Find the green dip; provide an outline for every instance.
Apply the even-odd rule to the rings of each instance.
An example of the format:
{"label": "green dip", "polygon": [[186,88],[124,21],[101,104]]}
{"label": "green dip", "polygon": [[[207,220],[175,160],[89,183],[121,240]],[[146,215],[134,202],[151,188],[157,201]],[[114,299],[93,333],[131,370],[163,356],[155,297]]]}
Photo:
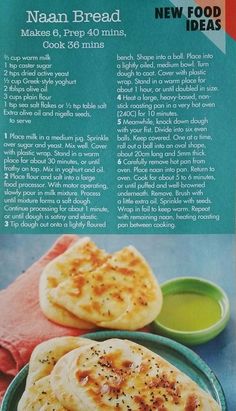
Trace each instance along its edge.
{"label": "green dip", "polygon": [[162,309],[157,319],[160,324],[169,328],[181,331],[198,331],[209,327],[217,322],[221,317],[221,308],[218,302],[214,299],[204,294],[190,293],[178,293],[174,294],[170,294],[164,295],[164,300]]}

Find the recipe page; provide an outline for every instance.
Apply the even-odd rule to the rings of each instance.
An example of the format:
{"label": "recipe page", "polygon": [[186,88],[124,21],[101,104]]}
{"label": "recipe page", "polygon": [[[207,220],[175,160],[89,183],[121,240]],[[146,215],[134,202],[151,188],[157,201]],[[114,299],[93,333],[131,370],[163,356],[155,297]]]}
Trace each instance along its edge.
{"label": "recipe page", "polygon": [[[123,397],[115,382],[115,389],[102,384],[94,398],[86,394],[86,384],[96,384],[88,375],[77,369],[76,389],[85,398],[82,406],[75,395],[76,409],[84,411],[90,402],[95,410],[109,405],[111,409],[156,410],[160,406],[176,410],[210,409],[234,411],[236,403],[232,382],[236,377],[235,287],[235,172],[236,172],[235,5],[225,0],[124,0],[59,1],[5,0],[1,5],[0,67],[1,67],[0,121],[0,391],[3,397],[2,410],[32,410],[35,394],[38,402],[52,397],[50,405],[71,409],[54,384],[61,360],[66,369],[67,360],[63,355],[75,348],[80,349],[81,335],[105,345],[106,361],[99,356],[97,365],[111,367],[116,381],[115,367],[126,367],[127,381],[131,381],[131,370],[136,360],[128,364],[124,352],[133,353],[132,343],[141,344],[141,370],[147,348],[159,358],[158,370],[166,369],[173,392],[165,392],[160,373],[158,383],[152,379],[144,383],[150,387],[141,399],[127,382]],[[24,367],[30,360],[33,351],[52,338],[80,338],[64,345],[64,350],[47,373],[44,368],[40,376],[50,378],[50,387],[42,387],[47,394],[43,400],[30,390],[32,362],[29,371]],[[105,341],[117,337],[124,364],[113,358],[115,348]],[[70,385],[62,382],[64,391],[71,396]],[[88,367],[96,360],[85,355]],[[133,389],[136,390],[140,382],[134,377]],[[171,367],[177,367],[179,374],[175,378]],[[33,382],[42,383],[39,376]],[[196,385],[198,394],[193,394]]]}

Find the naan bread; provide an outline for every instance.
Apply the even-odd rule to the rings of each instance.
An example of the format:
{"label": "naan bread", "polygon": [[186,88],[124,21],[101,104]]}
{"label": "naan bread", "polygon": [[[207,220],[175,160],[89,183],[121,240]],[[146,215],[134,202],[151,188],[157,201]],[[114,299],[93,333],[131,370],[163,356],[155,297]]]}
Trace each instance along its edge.
{"label": "naan bread", "polygon": [[61,282],[50,293],[53,302],[72,313],[77,317],[95,324],[100,327],[119,329],[125,329],[134,330],[142,327],[153,321],[160,312],[162,304],[162,294],[159,286],[149,266],[141,254],[132,246],[128,246],[120,251],[116,252],[99,267],[89,272],[84,272],[80,271],[77,276],[72,276]]}
{"label": "naan bread", "polygon": [[117,329],[125,329],[134,330],[142,327],[153,321],[160,312],[162,304],[162,292],[148,264],[140,253],[134,247],[129,246],[111,255],[100,249],[87,237],[80,240],[66,252],[49,263],[42,274],[40,282],[40,304],[45,315],[50,319],[60,324],[85,329],[95,328],[94,326]]}
{"label": "naan bread", "polygon": [[105,262],[108,256],[106,252],[97,248],[95,244],[87,237],[86,237],[79,240],[65,252],[50,262],[46,267],[41,275],[39,287],[39,297],[41,309],[47,318],[61,325],[84,329],[93,329],[95,325],[74,315],[64,307],[55,303],[52,299],[51,294],[54,289],[62,282],[71,277],[77,277],[80,273],[84,273],[92,271]]}
{"label": "naan bread", "polygon": [[64,411],[65,409],[57,399],[51,387],[50,380],[50,374],[58,360],[70,351],[89,344],[94,343],[94,341],[79,337],[58,337],[46,341],[38,345],[33,351],[30,359],[28,377],[27,375],[26,387],[22,397],[18,405],[17,411]]}
{"label": "naan bread", "polygon": [[112,339],[100,343],[96,343],[90,346],[85,346],[74,350],[62,357],[55,366],[51,374],[51,387],[60,403],[67,409],[71,411],[112,411],[116,410],[127,411],[220,411],[220,407],[212,397],[204,391],[192,380],[168,362],[153,352],[137,344],[126,340]]}
{"label": "naan bread", "polygon": [[46,376],[37,381],[24,392],[19,402],[18,406],[17,411],[67,411],[58,400],[55,395],[51,387],[50,380],[50,376]]}
{"label": "naan bread", "polygon": [[70,336],[66,337],[59,337],[48,340],[44,342],[35,347],[34,351],[32,352],[29,364],[29,370],[26,383],[26,388],[28,387],[40,379],[50,374],[54,366],[59,359],[67,353],[73,350],[82,346],[90,344],[92,341],[86,338],[78,337],[73,337]]}

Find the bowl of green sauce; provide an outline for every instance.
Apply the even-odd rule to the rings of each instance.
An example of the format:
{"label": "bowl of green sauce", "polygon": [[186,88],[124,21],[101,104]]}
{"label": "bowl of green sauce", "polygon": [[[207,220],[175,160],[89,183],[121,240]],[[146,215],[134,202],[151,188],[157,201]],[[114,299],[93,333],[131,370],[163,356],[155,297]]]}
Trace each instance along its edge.
{"label": "bowl of green sauce", "polygon": [[178,277],[161,284],[163,295],[163,305],[160,313],[153,324],[155,332],[162,334],[185,344],[190,345],[202,344],[216,337],[225,327],[229,319],[230,313],[229,299],[223,289],[214,283],[201,278],[189,277]]}

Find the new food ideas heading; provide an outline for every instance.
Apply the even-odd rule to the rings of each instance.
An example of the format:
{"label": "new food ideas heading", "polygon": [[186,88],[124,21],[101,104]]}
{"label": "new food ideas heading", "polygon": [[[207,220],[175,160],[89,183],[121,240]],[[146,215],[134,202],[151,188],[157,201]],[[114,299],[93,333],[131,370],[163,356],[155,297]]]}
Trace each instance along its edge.
{"label": "new food ideas heading", "polygon": [[186,17],[186,31],[219,31],[221,28],[221,18],[220,20],[221,12],[221,8],[218,6],[208,6],[204,7],[198,6],[191,6],[187,7],[161,7],[155,8],[155,19],[179,19],[183,17],[183,13]]}

